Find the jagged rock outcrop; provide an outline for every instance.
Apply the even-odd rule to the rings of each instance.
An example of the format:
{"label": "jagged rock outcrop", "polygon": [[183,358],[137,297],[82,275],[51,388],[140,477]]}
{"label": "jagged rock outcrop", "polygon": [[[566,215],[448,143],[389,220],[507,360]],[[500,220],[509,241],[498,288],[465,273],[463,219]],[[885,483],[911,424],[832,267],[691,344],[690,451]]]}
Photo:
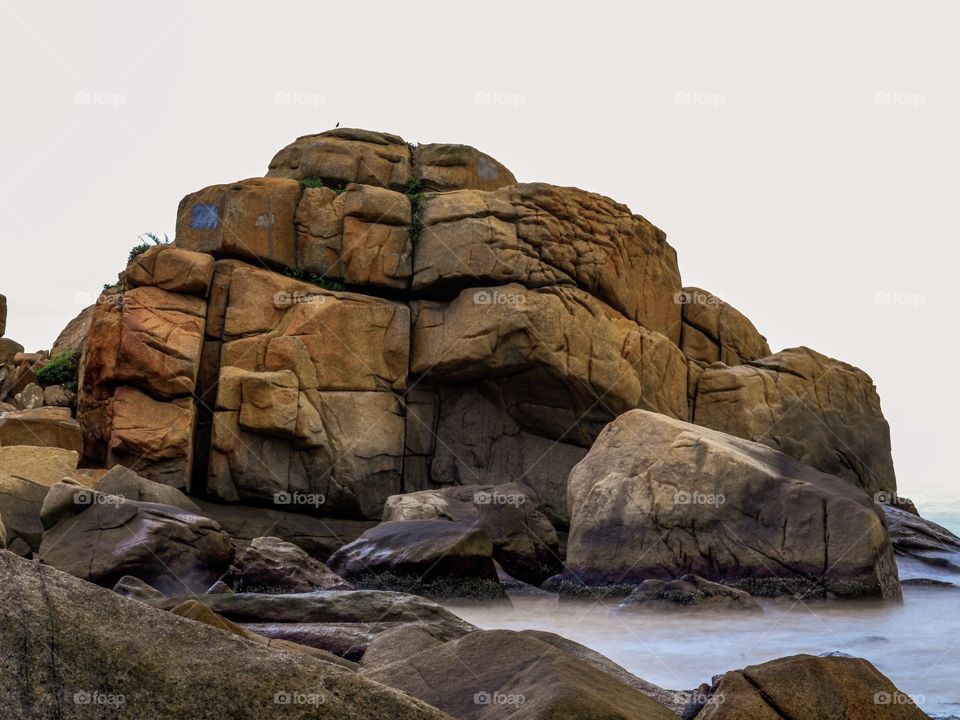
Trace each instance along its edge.
{"label": "jagged rock outcrop", "polygon": [[568,573],[592,586],[634,585],[646,579],[670,579],[689,573],[762,595],[799,593],[815,596],[900,598],[897,570],[882,511],[857,487],[807,466],[763,445],[637,409],[623,415],[607,427],[583,461],[575,467],[568,482],[571,523],[566,562]]}
{"label": "jagged rock outcrop", "polygon": [[890,445],[889,427],[883,416],[876,388],[867,374],[852,366],[802,347],[783,351],[767,357],[732,367],[714,365],[705,369],[698,383],[693,418],[694,423],[769,446],[823,471],[848,480],[872,494],[897,491]]}
{"label": "jagged rock outcrop", "polygon": [[346,720],[449,720],[448,716],[398,692],[370,682],[344,668],[299,652],[281,651],[218,629],[149,607],[40,564],[28,562],[0,550],[0,599],[10,621],[0,623],[0,645],[7,650],[6,661],[18,670],[0,674],[0,705],[9,718],[58,718],[121,717],[131,720],[161,717],[314,718],[321,714]]}

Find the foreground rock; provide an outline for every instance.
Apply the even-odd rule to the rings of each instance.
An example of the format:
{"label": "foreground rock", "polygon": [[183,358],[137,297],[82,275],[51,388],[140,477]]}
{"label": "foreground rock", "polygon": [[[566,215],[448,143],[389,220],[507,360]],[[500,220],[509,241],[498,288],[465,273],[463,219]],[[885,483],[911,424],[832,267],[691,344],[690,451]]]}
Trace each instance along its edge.
{"label": "foreground rock", "polygon": [[823,471],[851,481],[872,494],[880,492],[896,493],[896,482],[891,452],[889,427],[881,412],[879,396],[870,377],[860,369],[802,347],[786,350],[762,359],[733,367],[714,365],[703,372],[697,387],[693,422],[742,438],[762,443]]}
{"label": "foreground rock", "polygon": [[897,559],[901,578],[906,581],[928,580],[960,584],[960,538],[945,528],[908,511],[886,504],[881,505],[885,513],[891,540]]}
{"label": "foreground rock", "polygon": [[353,586],[332,572],[321,562],[311,557],[299,547],[274,537],[261,537],[253,540],[248,548],[241,552],[224,580],[237,592],[260,593],[301,593],[319,590],[352,590]]}
{"label": "foreground rock", "polygon": [[21,556],[28,557],[39,549],[43,532],[43,526],[40,518],[42,506],[49,488],[33,481],[0,473],[0,518],[5,526],[6,542],[5,547]]}
{"label": "foreground rock", "polygon": [[495,486],[461,486],[388,497],[383,516],[383,521],[443,519],[480,527],[493,541],[493,558],[513,577],[536,586],[562,569],[559,544],[556,532],[548,519],[536,508],[537,500],[528,488],[513,482]]}
{"label": "foreground rock", "polygon": [[337,551],[327,563],[334,572],[361,587],[404,592],[439,598],[499,599],[506,596],[498,580],[493,558],[493,543],[481,529],[465,523],[438,520],[385,522],[368,531],[355,541]]}
{"label": "foreground rock", "polygon": [[[455,639],[477,629],[438,605],[420,597],[401,593],[366,590],[355,590],[276,595],[245,593],[206,594],[195,599],[213,611],[250,631],[269,638],[288,640],[324,650],[353,661],[360,660],[373,639],[381,633],[402,626],[413,624],[425,627],[445,639]],[[177,597],[160,601],[159,606],[170,609],[180,602]]]}
{"label": "foreground rock", "polygon": [[96,481],[94,489],[106,495],[120,496],[124,499],[173,506],[197,515],[203,514],[200,508],[184,494],[175,488],[142,477],[125,467],[118,465],[112,468]]}
{"label": "foreground rock", "polygon": [[[518,720],[544,720],[556,718],[600,718],[612,720],[664,720],[677,717],[672,711],[633,687],[547,642],[521,633],[503,630],[474,632],[460,639],[429,648],[386,666],[363,672],[363,676],[417,697],[461,720],[502,717]],[[471,672],[449,671],[466,667]]]}
{"label": "foreground rock", "polygon": [[234,556],[234,547],[230,539],[214,521],[170,505],[134,501],[93,491],[71,482],[61,482],[53,486],[45,499],[41,515],[45,528],[38,556],[45,563],[85,580],[111,588],[125,575],[137,577],[165,594],[204,591],[225,572]]}
{"label": "foreground rock", "polygon": [[639,409],[622,416],[606,428],[585,459],[576,466],[569,479],[569,497],[572,519],[567,555],[567,570],[590,585],[634,585],[646,579],[670,579],[689,573],[762,595],[797,593],[813,596],[900,598],[897,570],[882,513],[859,487],[820,472],[767,447]]}
{"label": "foreground rock", "polygon": [[686,575],[681,578],[669,581],[659,580],[646,580],[639,585],[616,607],[616,611],[632,611],[655,610],[669,611],[686,610],[713,610],[763,612],[761,606],[747,592],[708,581],[695,575]]}
{"label": "foreground rock", "polygon": [[61,448],[13,445],[0,447],[0,473],[33,482],[48,487],[66,477],[72,476],[76,470],[79,458],[78,453],[72,450],[65,450]]}
{"label": "foreground rock", "polygon": [[0,551],[0,602],[8,609],[11,621],[0,623],[0,646],[7,648],[6,660],[19,670],[0,674],[0,704],[10,718],[58,718],[121,717],[131,720],[161,717],[296,718],[336,717],[345,720],[440,720],[449,716],[325,661],[280,651],[186,619],[147,607],[49,568]]}
{"label": "foreground rock", "polygon": [[906,694],[900,691],[868,661],[858,658],[797,655],[726,673],[710,691],[711,697],[699,713],[683,716],[700,720],[739,720],[746,718],[761,720],[823,720],[827,718],[843,718],[847,720],[921,720],[927,718]]}

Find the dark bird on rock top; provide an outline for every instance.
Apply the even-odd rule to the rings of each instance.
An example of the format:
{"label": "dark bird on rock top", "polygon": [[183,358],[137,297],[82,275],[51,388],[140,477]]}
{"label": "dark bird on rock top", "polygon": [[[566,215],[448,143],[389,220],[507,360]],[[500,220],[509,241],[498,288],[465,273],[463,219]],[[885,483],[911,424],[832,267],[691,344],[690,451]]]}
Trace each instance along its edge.
{"label": "dark bird on rock top", "polygon": [[338,128],[340,124],[339,121],[338,121],[335,126],[335,128]]}

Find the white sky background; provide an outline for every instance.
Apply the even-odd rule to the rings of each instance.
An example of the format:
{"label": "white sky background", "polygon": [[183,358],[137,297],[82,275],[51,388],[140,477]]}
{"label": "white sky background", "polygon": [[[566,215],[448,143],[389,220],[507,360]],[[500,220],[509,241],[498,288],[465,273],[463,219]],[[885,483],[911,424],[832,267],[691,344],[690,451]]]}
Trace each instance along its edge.
{"label": "white sky background", "polygon": [[723,296],[752,319],[775,350],[803,344],[866,369],[877,383],[892,433],[901,493],[916,496],[960,495],[956,483],[958,385],[951,370],[960,360],[960,334],[956,330],[957,200],[960,188],[960,5],[954,2],[590,2],[376,2],[234,3],[195,0],[184,2],[3,3],[0,7],[0,90],[4,102],[0,181],[0,291],[9,297],[8,334],[31,349],[47,348],[63,326],[121,269],[140,232],[173,233],[177,203],[188,191],[264,173],[273,154],[297,136],[341,125],[391,131],[413,142],[466,142],[492,154],[524,180],[573,185],[612,196],[664,229],[678,252],[683,280]]}

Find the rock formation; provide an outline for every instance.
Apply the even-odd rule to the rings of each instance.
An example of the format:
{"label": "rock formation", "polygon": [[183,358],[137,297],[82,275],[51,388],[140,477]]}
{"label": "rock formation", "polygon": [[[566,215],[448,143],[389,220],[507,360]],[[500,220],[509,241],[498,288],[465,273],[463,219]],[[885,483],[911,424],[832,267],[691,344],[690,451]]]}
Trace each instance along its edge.
{"label": "rock formation", "polygon": [[566,563],[569,574],[591,586],[635,585],[648,578],[671,579],[689,573],[763,595],[794,593],[817,596],[900,598],[897,570],[882,511],[854,483],[845,483],[770,448],[658,414],[637,410],[624,414],[606,428],[583,461],[574,468],[569,481],[571,524]]}

